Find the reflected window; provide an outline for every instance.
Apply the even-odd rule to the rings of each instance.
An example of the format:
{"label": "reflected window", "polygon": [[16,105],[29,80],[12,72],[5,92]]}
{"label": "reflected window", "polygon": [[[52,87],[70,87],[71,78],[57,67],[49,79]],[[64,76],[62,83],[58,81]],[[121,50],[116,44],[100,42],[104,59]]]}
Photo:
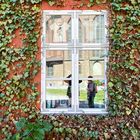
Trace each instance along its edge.
{"label": "reflected window", "polygon": [[105,54],[106,53],[102,50],[95,50],[94,52],[93,50],[92,56],[93,54],[93,58],[103,58]]}
{"label": "reflected window", "polygon": [[83,16],[79,16],[79,41],[82,43],[104,43],[105,39],[105,35],[104,16],[102,15],[81,15]]}
{"label": "reflected window", "polygon": [[52,15],[50,16],[46,16],[46,38],[47,36],[46,41],[48,43],[67,43],[71,41],[71,17],[69,16],[56,15]]}
{"label": "reflected window", "polygon": [[55,50],[53,51],[47,51],[46,54],[46,62],[47,68],[46,77],[51,77],[49,76],[58,77],[66,77],[70,72],[71,74],[71,65],[72,65],[71,61],[71,57],[70,52],[72,51],[65,51]]}
{"label": "reflected window", "polygon": [[[80,51],[79,54],[79,64],[81,64],[81,66],[79,66],[79,69],[81,69],[79,72],[81,78],[86,78],[90,75],[92,75],[97,78],[102,78],[100,77],[104,78],[105,76],[105,62],[106,56],[104,54],[105,51],[103,50],[88,50],[84,51]],[[84,54],[81,60],[80,54]],[[84,67],[81,67],[82,66]]]}
{"label": "reflected window", "polygon": [[96,19],[96,26],[97,24],[96,29],[96,39],[97,43],[103,43],[104,42],[105,34],[104,20],[104,16],[102,14],[101,16],[97,16]]}
{"label": "reflected window", "polygon": [[82,67],[80,61],[79,63],[79,74],[83,73],[82,72]]}
{"label": "reflected window", "polygon": [[104,73],[103,74],[104,70],[103,71],[104,67],[103,69],[103,63],[99,62],[94,62],[93,65],[93,74],[94,76],[97,75],[95,76],[99,75],[103,75]]}
{"label": "reflected window", "polygon": [[47,75],[49,76],[53,76],[53,65],[48,65],[47,68]]}

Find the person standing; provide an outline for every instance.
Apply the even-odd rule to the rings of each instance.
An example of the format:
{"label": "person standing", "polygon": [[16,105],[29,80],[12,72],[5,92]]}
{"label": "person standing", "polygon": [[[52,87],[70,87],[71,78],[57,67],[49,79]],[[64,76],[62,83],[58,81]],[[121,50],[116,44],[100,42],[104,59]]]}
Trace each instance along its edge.
{"label": "person standing", "polygon": [[[67,88],[67,95],[69,97],[69,106],[71,107],[71,98],[72,98],[72,87],[71,86],[72,86],[72,81],[71,80],[64,80],[64,82],[66,82],[68,84],[68,88]],[[71,78],[73,76],[71,74],[66,77],[66,78]],[[81,83],[82,82],[82,80],[79,80],[79,83]],[[79,95],[80,95],[80,92],[79,92]],[[79,90],[80,91],[80,90]]]}
{"label": "person standing", "polygon": [[[67,91],[67,95],[69,98],[69,103],[68,103],[70,107],[71,105],[71,84],[72,86],[71,80],[64,80],[64,83],[65,81],[68,85]],[[67,78],[71,78],[73,76],[71,74],[67,76]]]}
{"label": "person standing", "polygon": [[[88,104],[89,108],[94,108],[94,99],[97,92],[97,88],[95,83],[91,80],[88,80],[87,89],[87,90]],[[88,78],[94,78],[92,76],[88,76]]]}

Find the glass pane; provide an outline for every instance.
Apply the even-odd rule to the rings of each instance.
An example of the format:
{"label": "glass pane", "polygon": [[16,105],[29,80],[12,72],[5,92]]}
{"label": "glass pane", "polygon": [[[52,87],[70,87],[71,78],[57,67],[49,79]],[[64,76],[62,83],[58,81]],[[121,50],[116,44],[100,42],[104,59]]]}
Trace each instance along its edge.
{"label": "glass pane", "polygon": [[[90,80],[90,84],[87,79],[87,82],[86,80],[82,81],[81,85],[80,83],[80,88],[79,103],[79,108],[105,108],[105,89],[104,80],[91,80],[90,78],[89,82]],[[97,93],[95,93],[95,91],[93,81],[96,85],[97,89]]]}
{"label": "glass pane", "polygon": [[[105,87],[104,83],[105,79],[105,57],[107,57],[106,51],[104,50],[87,50],[83,51],[79,51],[79,78],[81,81],[81,78],[87,78],[87,80],[83,80],[81,84],[80,85],[79,106],[81,108],[105,108]],[[97,92],[96,94],[96,90],[97,88]]]}
{"label": "glass pane", "polygon": [[106,56],[105,51],[101,50],[93,50],[91,51],[87,50],[85,51],[80,51],[79,54],[79,73],[80,77],[85,78],[86,78],[90,75],[94,76],[94,78],[104,78],[105,72],[105,62],[104,60]]}
{"label": "glass pane", "polygon": [[79,17],[79,41],[82,43],[104,43],[105,41],[105,29],[104,16],[102,15],[82,15],[80,16]]}
{"label": "glass pane", "polygon": [[50,16],[46,16],[46,38],[47,36],[46,41],[48,43],[66,43],[71,42],[71,16],[57,15],[54,15]]}
{"label": "glass pane", "polygon": [[52,51],[47,51],[46,54],[46,73],[47,73],[46,77],[65,77],[70,74],[71,74],[71,51],[58,51],[54,50]]}
{"label": "glass pane", "polygon": [[68,89],[68,85],[67,82],[66,82],[62,80],[60,81],[61,80],[54,81],[56,80],[47,80],[46,83],[47,84],[46,89],[46,108],[67,108],[71,107],[71,100],[69,92],[72,89]]}

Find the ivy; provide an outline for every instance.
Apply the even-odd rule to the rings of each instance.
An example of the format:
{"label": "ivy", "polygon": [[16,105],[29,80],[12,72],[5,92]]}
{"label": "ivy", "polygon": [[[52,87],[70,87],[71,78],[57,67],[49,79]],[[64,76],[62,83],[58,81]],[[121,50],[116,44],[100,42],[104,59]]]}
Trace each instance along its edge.
{"label": "ivy", "polygon": [[12,137],[13,140],[18,139],[18,140],[20,139],[24,139],[39,140],[39,139],[43,140],[45,135],[45,132],[49,132],[52,128],[53,126],[49,123],[47,121],[39,122],[41,121],[31,122],[29,123],[25,118],[21,118],[18,123],[17,121],[16,124],[16,128],[18,132]]}
{"label": "ivy", "polygon": [[[40,70],[40,62],[37,58],[39,54],[38,44],[37,42],[40,36],[40,23],[41,19],[40,10],[40,4],[41,0],[0,0],[0,76],[0,97],[1,107],[0,115],[2,116],[0,120],[2,133],[0,135],[0,139],[44,139],[45,136],[48,139],[105,139],[139,139],[140,137],[139,117],[140,111],[140,71],[139,73],[140,65],[140,51],[139,46],[140,34],[139,30],[140,20],[140,15],[139,0],[114,0],[108,1],[94,0],[82,1],[74,0],[71,8],[80,8],[84,6],[91,7],[95,5],[104,4],[109,5],[111,18],[109,30],[109,38],[110,44],[109,53],[108,76],[108,89],[109,103],[108,108],[109,114],[105,116],[75,115],[70,116],[68,115],[46,116],[42,116],[36,105],[40,93],[37,88],[38,84],[41,84],[35,82],[35,77]],[[66,6],[66,0],[45,0],[50,6],[59,7]],[[21,46],[13,43],[16,38],[21,42]]]}

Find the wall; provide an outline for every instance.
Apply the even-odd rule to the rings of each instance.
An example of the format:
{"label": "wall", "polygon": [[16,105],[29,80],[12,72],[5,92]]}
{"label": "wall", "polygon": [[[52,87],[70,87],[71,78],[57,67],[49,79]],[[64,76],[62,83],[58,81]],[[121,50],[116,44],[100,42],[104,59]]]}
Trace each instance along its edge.
{"label": "wall", "polygon": [[[139,41],[139,19],[140,21],[139,12],[139,1],[134,1],[130,0],[126,1],[114,1],[114,0],[107,2],[107,5],[96,5],[89,9],[97,10],[98,8],[109,9],[111,17],[109,30],[110,36],[109,35],[110,45],[110,54],[108,74],[109,114],[105,116],[79,115],[74,115],[42,116],[36,104],[40,95],[40,64],[38,61],[40,58],[40,43],[40,31],[41,15],[40,8],[45,9],[77,9],[88,9],[77,4],[83,1],[64,2],[65,6],[60,8],[62,2],[55,3],[60,6],[49,6],[44,0],[41,4],[39,0],[27,2],[2,0],[0,4],[1,15],[0,18],[0,82],[0,108],[1,110],[0,115],[1,131],[0,135],[1,139],[12,139],[13,134],[16,134],[14,139],[19,139],[28,138],[33,139],[38,138],[43,139],[46,133],[46,139],[101,139],[123,139],[138,140],[140,137],[140,76],[139,68],[140,58]],[[42,122],[48,127],[48,124],[44,123],[44,119],[52,124],[51,132],[47,133],[47,128],[42,129],[44,126],[40,123]],[[19,127],[17,122],[21,117],[25,117],[28,122],[26,123],[22,120]],[[19,35],[18,30],[20,30],[21,36]],[[39,44],[37,47],[37,41]],[[37,71],[39,72],[37,77]]]}

